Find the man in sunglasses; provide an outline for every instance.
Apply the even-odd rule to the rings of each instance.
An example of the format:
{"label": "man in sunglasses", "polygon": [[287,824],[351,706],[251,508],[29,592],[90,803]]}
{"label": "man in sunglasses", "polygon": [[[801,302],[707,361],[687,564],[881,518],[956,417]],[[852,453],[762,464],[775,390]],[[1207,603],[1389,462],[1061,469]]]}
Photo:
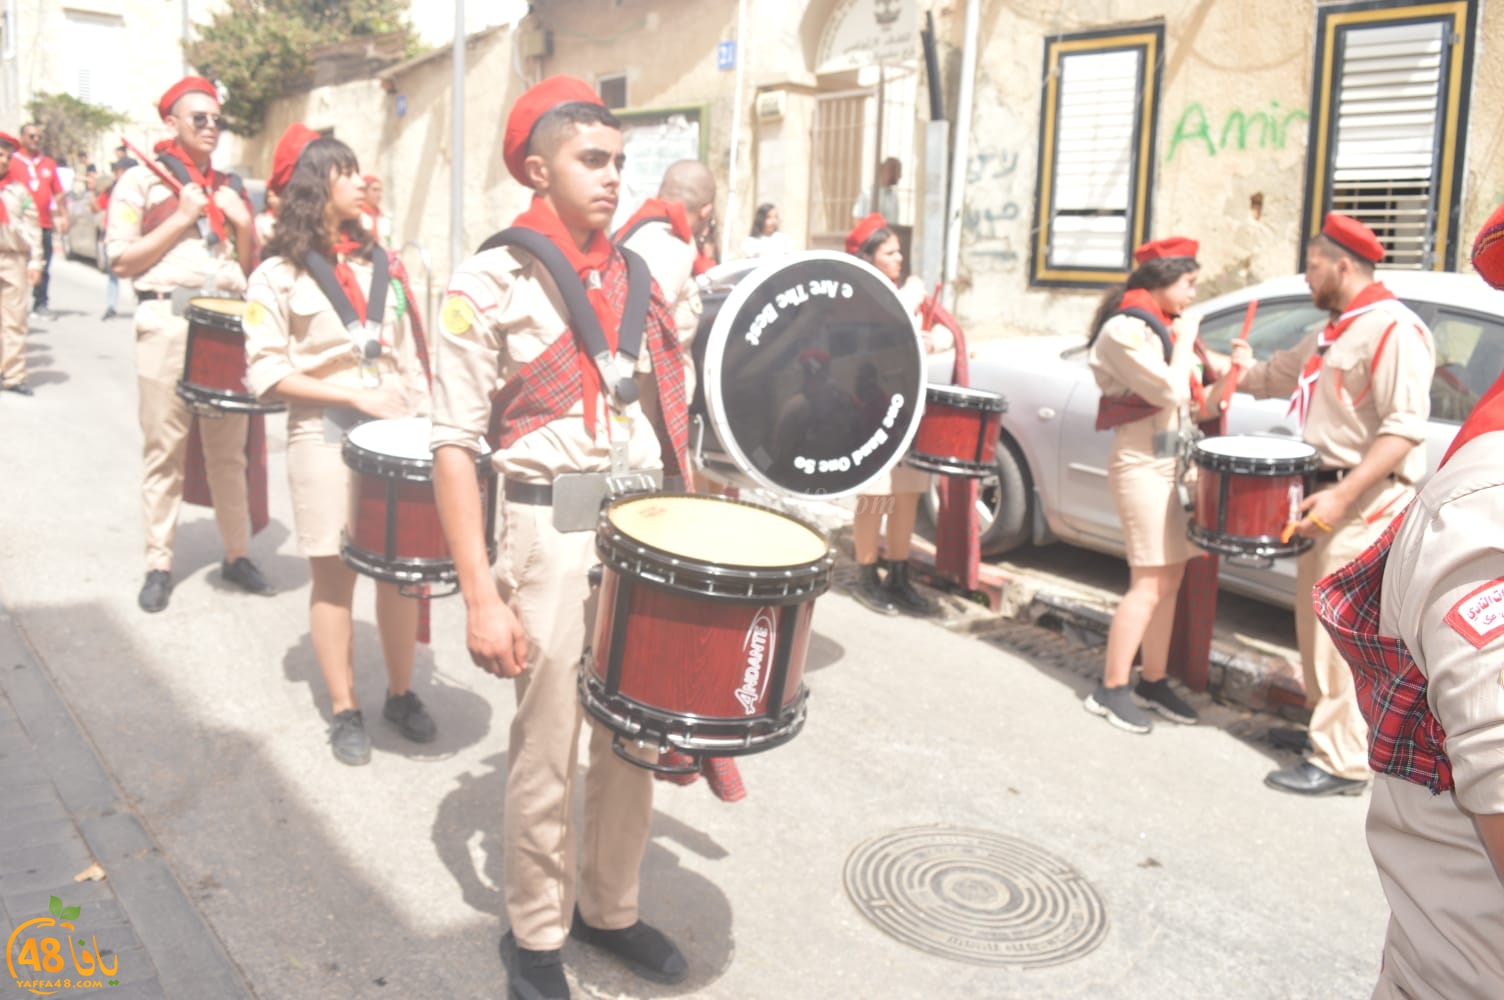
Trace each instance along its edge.
{"label": "man in sunglasses", "polygon": [[[224,413],[200,421],[175,392],[184,369],[189,324],[184,314],[191,297],[241,298],[258,253],[251,208],[236,177],[219,173],[211,165],[222,122],[217,91],[209,80],[188,76],[164,93],[157,110],[174,137],[156,145],[157,162],[132,167],[119,178],[109,202],[106,249],[114,274],[132,281],[139,304],[135,314],[140,422],[143,436],[143,498],[146,535],[146,577],[137,602],[145,612],[159,612],[167,607],[172,587],[171,560],[179,508],[183,500],[211,502],[226,552],[221,571],[225,580],[254,594],[272,594],[272,588],[247,556],[250,521],[258,529],[266,521],[265,475],[254,476],[259,489],[253,499],[247,487],[248,452],[259,460],[265,455],[260,416]],[[192,436],[202,440],[202,464],[189,451]],[[194,486],[206,479],[207,497],[200,496]]]}
{"label": "man in sunglasses", "polygon": [[43,129],[37,122],[23,126],[20,135],[21,147],[11,157],[8,180],[26,185],[38,210],[42,231],[43,263],[40,280],[34,285],[32,310],[35,315],[46,318],[49,314],[49,278],[53,247],[54,217],[58,234],[67,235],[69,220],[62,201],[64,189],[59,177],[57,162],[42,153]]}

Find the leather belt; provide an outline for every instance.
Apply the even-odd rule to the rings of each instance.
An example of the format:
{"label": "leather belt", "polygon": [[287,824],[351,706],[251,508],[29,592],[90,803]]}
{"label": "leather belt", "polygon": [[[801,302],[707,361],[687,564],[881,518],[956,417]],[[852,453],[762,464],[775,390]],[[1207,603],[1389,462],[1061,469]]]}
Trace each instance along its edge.
{"label": "leather belt", "polygon": [[[1316,483],[1327,484],[1334,484],[1340,481],[1353,471],[1351,468],[1337,468],[1333,469],[1319,469],[1315,476]],[[1396,474],[1392,473],[1383,478],[1396,482],[1405,482]]]}
{"label": "leather belt", "polygon": [[[524,505],[551,506],[553,502],[553,486],[547,483],[536,483],[507,478],[503,484],[504,496],[507,501]],[[663,490],[667,492],[684,492],[684,478],[680,476],[665,476]]]}
{"label": "leather belt", "polygon": [[144,291],[137,291],[135,294],[138,301],[142,301],[163,300],[171,298],[171,293],[156,291],[146,290]]}

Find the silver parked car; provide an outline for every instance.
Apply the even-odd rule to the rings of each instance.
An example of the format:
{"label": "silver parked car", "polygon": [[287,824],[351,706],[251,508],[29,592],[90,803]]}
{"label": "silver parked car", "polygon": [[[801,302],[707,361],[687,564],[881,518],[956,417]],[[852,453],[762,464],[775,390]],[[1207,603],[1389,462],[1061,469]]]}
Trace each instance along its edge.
{"label": "silver parked car", "polygon": [[[1007,397],[995,480],[984,480],[980,510],[983,554],[997,556],[1024,545],[1059,541],[1120,556],[1124,552],[1120,524],[1107,484],[1107,463],[1113,434],[1094,430],[1099,392],[1087,364],[1085,331],[1081,334],[987,342],[974,346],[970,384]],[[1431,272],[1380,272],[1378,277],[1432,328],[1437,350],[1427,442],[1429,475],[1478,398],[1504,370],[1504,292],[1493,290],[1476,276]],[[1267,281],[1196,305],[1203,317],[1199,333],[1208,348],[1225,354],[1241,331],[1249,301],[1259,302],[1249,340],[1258,359],[1293,345],[1328,321],[1327,314],[1313,305],[1303,276],[1297,275]],[[1295,559],[1276,560],[1272,566],[1224,557],[1219,576],[1225,589],[1290,607],[1294,594]],[[1258,400],[1239,392],[1228,409],[1229,434],[1267,433],[1299,436],[1287,399]],[[945,381],[952,364],[949,354],[932,358],[931,379]]]}

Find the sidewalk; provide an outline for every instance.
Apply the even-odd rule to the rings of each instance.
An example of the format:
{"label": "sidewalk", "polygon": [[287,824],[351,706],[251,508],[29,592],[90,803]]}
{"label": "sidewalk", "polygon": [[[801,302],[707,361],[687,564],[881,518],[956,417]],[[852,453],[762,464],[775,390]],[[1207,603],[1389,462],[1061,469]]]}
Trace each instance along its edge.
{"label": "sidewalk", "polygon": [[[59,948],[60,972],[48,973],[45,945],[34,965],[26,965],[21,950],[29,937],[41,944],[56,932],[51,924],[39,924],[17,936],[10,956],[18,974],[44,980],[99,981],[113,1000],[145,1000],[171,996],[196,996],[227,1000],[251,996],[244,979],[174,876],[154,838],[123,797],[100,758],[9,615],[0,608],[0,803],[0,923],[7,941],[18,926],[48,916],[51,896],[79,912],[68,924],[98,957],[98,973],[91,956]],[[7,974],[0,981],[0,997],[30,996]]]}

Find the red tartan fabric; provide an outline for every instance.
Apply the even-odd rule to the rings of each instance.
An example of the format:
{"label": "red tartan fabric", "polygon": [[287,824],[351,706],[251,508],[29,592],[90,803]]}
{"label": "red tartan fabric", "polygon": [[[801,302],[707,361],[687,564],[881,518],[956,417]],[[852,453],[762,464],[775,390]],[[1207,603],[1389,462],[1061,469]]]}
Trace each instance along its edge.
{"label": "red tartan fabric", "polygon": [[[737,766],[732,758],[711,757],[702,759],[700,771],[696,773],[678,774],[654,773],[654,778],[682,786],[693,784],[702,775],[706,778],[710,791],[719,799],[726,802],[735,802],[746,798],[746,791]],[[678,751],[671,750],[659,756],[661,762],[668,765],[684,766],[690,763],[691,757]]]}
{"label": "red tartan fabric", "polygon": [[1404,516],[1396,517],[1381,537],[1357,559],[1318,583],[1313,594],[1316,614],[1353,672],[1358,705],[1369,726],[1369,765],[1375,771],[1428,787],[1435,795],[1453,789],[1452,766],[1444,750],[1446,734],[1439,720],[1431,713],[1427,699],[1427,682],[1401,640],[1379,634],[1382,582],[1390,548]]}
{"label": "red tartan fabric", "polygon": [[[560,336],[546,351],[506,382],[493,401],[492,446],[505,449],[524,435],[559,418],[584,396],[577,361],[579,350],[576,336]],[[659,429],[661,439],[667,434],[663,457],[666,474],[673,475],[688,467],[688,418],[682,366],[673,321],[660,295],[654,294],[648,313],[643,343],[652,361],[665,427]],[[602,273],[602,291],[610,307],[619,317],[625,306],[628,286],[627,266],[620,252],[613,247]]]}

